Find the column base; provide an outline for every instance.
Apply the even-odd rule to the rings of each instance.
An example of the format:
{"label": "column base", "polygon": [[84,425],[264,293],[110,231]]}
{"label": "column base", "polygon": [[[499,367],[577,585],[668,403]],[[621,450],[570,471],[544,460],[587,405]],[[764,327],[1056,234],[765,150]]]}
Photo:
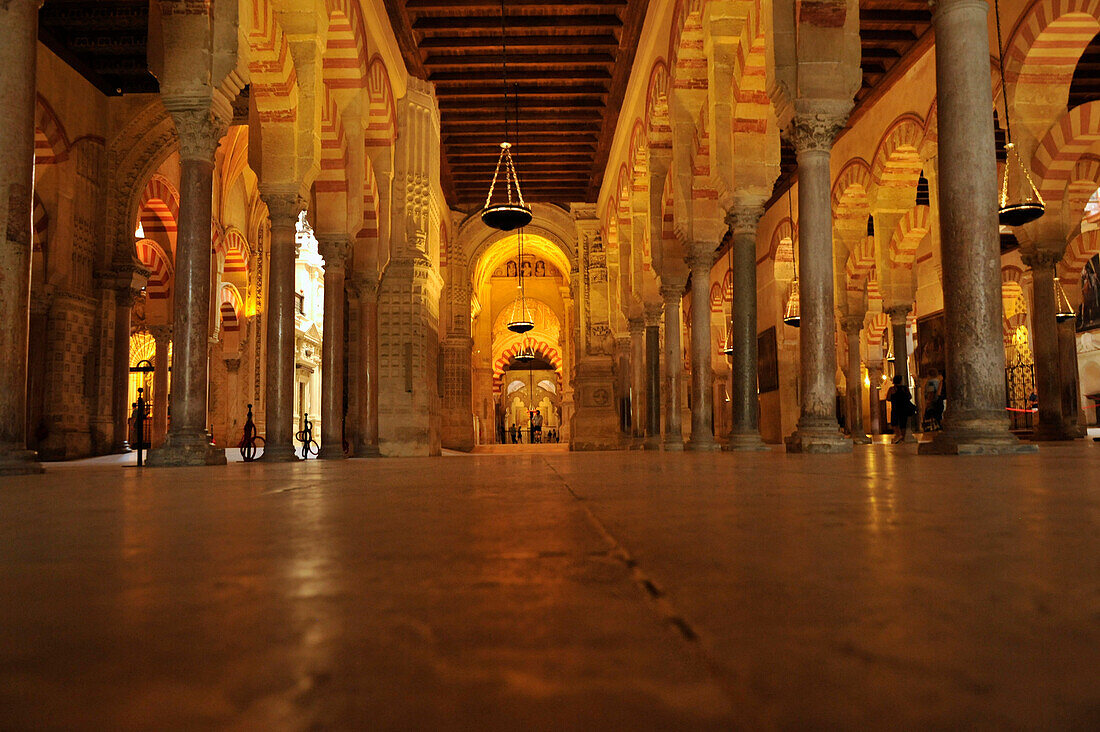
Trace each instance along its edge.
{"label": "column base", "polygon": [[1029,436],[1029,440],[1037,442],[1054,441],[1071,441],[1080,437],[1065,425],[1055,427],[1048,427],[1040,422],[1033,434]]}
{"label": "column base", "polygon": [[865,445],[870,444],[873,442],[869,435],[860,433],[861,434],[856,434],[851,437],[853,444]]}
{"label": "column base", "polygon": [[643,443],[643,449],[649,451],[660,450],[662,446],[660,435],[652,435],[647,437],[646,437]]}
{"label": "column base", "polygon": [[208,435],[205,432],[191,435],[169,434],[162,446],[150,451],[144,462],[147,467],[169,467],[225,465],[227,461],[224,450],[212,444]]}
{"label": "column base", "polygon": [[660,448],[666,452],[684,452],[684,439],[683,435],[665,435]]}
{"label": "column base", "polygon": [[322,443],[317,458],[323,460],[342,460],[346,458],[342,445],[338,446],[326,447],[324,443]]}
{"label": "column base", "polygon": [[264,450],[264,452],[260,460],[264,462],[274,463],[283,462],[299,462],[301,459],[293,445],[276,445],[266,444]]}
{"label": "column base", "polygon": [[731,434],[727,443],[722,446],[722,450],[728,452],[764,452],[770,450],[758,432],[753,432],[749,433],[739,433]]}
{"label": "column base", "polygon": [[356,448],[353,457],[358,458],[377,458],[381,457],[381,453],[377,445],[363,445]]}
{"label": "column base", "polygon": [[0,451],[0,476],[39,474],[44,473],[44,468],[37,460],[37,454],[31,450]]}
{"label": "column base", "polygon": [[995,432],[951,431],[945,430],[936,433],[932,440],[920,443],[918,447],[918,455],[991,455],[1033,453],[1038,451],[1038,446],[1020,441],[1009,433]]}
{"label": "column base", "polygon": [[839,454],[851,452],[853,448],[853,442],[843,435],[835,425],[815,425],[798,426],[794,433],[786,438],[785,443],[787,453]]}
{"label": "column base", "polygon": [[687,451],[694,452],[717,452],[721,450],[721,445],[712,438],[699,440],[689,439],[683,448]]}

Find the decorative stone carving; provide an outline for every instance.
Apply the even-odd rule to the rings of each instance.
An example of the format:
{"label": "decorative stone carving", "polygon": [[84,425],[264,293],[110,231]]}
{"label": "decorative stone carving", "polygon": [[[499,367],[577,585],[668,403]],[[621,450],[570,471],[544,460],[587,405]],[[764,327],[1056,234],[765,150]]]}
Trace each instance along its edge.
{"label": "decorative stone carving", "polygon": [[797,113],[785,133],[797,152],[811,151],[829,152],[837,135],[843,128],[847,119],[847,114],[823,113]]}
{"label": "decorative stone carving", "polygon": [[344,269],[350,252],[347,236],[342,234],[317,236],[319,254],[323,258],[326,271],[330,269]]}
{"label": "decorative stone carving", "polygon": [[201,161],[212,164],[220,141],[228,129],[228,121],[221,118],[208,108],[183,107],[182,103],[168,98],[163,101],[175,125],[179,138],[181,159]]}
{"label": "decorative stone carving", "polygon": [[765,211],[763,205],[754,203],[755,204],[736,204],[727,212],[726,222],[734,234],[751,234],[755,236],[760,219]]}

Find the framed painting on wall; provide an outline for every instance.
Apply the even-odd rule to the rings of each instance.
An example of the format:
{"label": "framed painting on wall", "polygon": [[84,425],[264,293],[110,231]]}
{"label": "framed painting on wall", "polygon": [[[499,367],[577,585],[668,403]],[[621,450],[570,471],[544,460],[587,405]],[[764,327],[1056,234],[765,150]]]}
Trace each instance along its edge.
{"label": "framed painting on wall", "polygon": [[1083,332],[1100,328],[1100,255],[1095,255],[1086,263],[1081,276],[1081,303],[1078,309],[1076,327],[1077,332]]}
{"label": "framed painting on wall", "polygon": [[945,346],[946,342],[944,313],[941,311],[935,314],[917,319],[917,343],[915,351],[918,379],[926,377],[934,367],[941,375],[946,373],[946,357]]}
{"label": "framed painting on wall", "polygon": [[778,360],[776,328],[773,326],[758,335],[758,387],[761,394],[779,390]]}

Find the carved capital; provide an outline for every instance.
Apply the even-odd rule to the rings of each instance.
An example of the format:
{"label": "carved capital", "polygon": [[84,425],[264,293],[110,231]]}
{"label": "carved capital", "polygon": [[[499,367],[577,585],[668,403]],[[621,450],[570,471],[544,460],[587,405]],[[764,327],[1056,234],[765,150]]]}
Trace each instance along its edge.
{"label": "carved capital", "polygon": [[685,293],[686,281],[669,281],[660,286],[659,291],[665,303],[678,303],[683,297]]}
{"label": "carved capital", "polygon": [[376,278],[359,275],[348,281],[348,285],[360,298],[368,300],[373,300],[377,298],[379,284]]}
{"label": "carved capital", "polygon": [[146,327],[147,330],[154,339],[155,342],[159,344],[166,344],[172,338],[172,325],[162,324],[160,325],[151,325]]}
{"label": "carved capital", "polygon": [[632,335],[637,334],[643,334],[645,326],[645,319],[642,317],[635,317],[631,318],[628,318],[628,330]]}
{"label": "carved capital", "polygon": [[326,272],[330,270],[344,269],[350,252],[350,248],[347,235],[343,234],[317,236],[319,253],[323,259]]}
{"label": "carved capital", "polygon": [[765,211],[763,205],[758,203],[744,204],[737,203],[726,213],[726,222],[734,235],[745,234],[755,236],[757,231],[759,221]]}
{"label": "carved capital", "polygon": [[644,306],[644,316],[646,327],[659,325],[664,309],[663,303],[646,303]]}
{"label": "carved capital", "polygon": [[845,125],[847,118],[847,114],[812,112],[795,113],[785,135],[791,142],[797,152],[817,151],[829,152],[837,135]]}
{"label": "carved capital", "polygon": [[1052,269],[1063,259],[1063,252],[1042,248],[1030,248],[1025,251],[1022,248],[1020,252],[1023,263],[1033,270],[1048,269]]}
{"label": "carved capital", "polygon": [[904,324],[912,310],[912,304],[908,303],[893,304],[884,308],[884,312],[890,316],[891,323],[894,325]]}
{"label": "carved capital", "polygon": [[865,317],[862,315],[851,315],[842,317],[841,322],[842,330],[848,335],[858,335],[864,326]]}
{"label": "carved capital", "polygon": [[181,160],[189,160],[213,164],[216,151],[221,139],[225,135],[228,128],[228,122],[217,115],[208,107],[178,106],[170,99],[165,99],[164,103],[172,119],[178,134]]}
{"label": "carved capital", "polygon": [[297,187],[293,185],[292,189],[281,187],[261,185],[260,190],[261,198],[268,208],[269,212],[269,218],[273,227],[282,226],[293,226],[297,223],[299,215],[305,208],[305,203],[298,194]]}
{"label": "carved capital", "polygon": [[709,272],[715,261],[715,253],[712,246],[708,244],[704,247],[696,246],[692,246],[688,254],[685,259],[693,276],[700,275],[709,277]]}

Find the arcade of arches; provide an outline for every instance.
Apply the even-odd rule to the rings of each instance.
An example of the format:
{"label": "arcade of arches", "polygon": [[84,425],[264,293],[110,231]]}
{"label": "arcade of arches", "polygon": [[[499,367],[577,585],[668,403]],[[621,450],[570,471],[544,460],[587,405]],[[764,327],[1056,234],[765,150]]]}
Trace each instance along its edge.
{"label": "arcade of arches", "polygon": [[[262,463],[298,462],[307,421],[324,459],[436,457],[444,453],[544,454],[637,449],[637,460],[714,466],[768,457],[798,471],[796,453],[912,454],[916,468],[979,453],[990,461],[1041,460],[1069,447],[1091,456],[1100,394],[1100,7],[1095,0],[1000,0],[910,0],[507,0],[509,80],[519,97],[515,163],[534,221],[518,232],[491,230],[480,218],[500,143],[500,5],[494,0],[0,0],[0,347],[0,476],[78,470],[66,461],[131,453],[140,387],[149,476],[183,465],[224,472],[250,417],[264,440]],[[997,210],[1004,196],[1042,198],[1044,215],[1018,226],[1000,225]],[[890,400],[892,382],[911,390],[914,414],[899,420]],[[534,410],[561,448],[529,446]],[[520,283],[532,330],[511,332]],[[387,461],[358,461],[332,469],[386,471]],[[906,424],[904,442],[888,448],[894,422]]]}

